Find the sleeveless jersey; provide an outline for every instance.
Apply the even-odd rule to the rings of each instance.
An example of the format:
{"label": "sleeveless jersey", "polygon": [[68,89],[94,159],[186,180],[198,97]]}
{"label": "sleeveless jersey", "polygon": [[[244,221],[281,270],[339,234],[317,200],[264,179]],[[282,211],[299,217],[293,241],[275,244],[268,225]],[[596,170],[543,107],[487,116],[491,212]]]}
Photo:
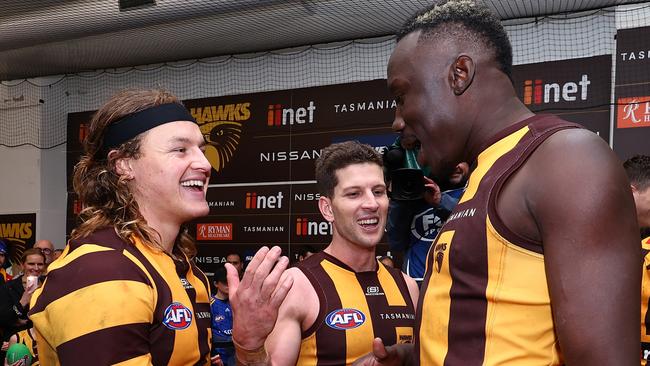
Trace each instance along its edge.
{"label": "sleeveless jersey", "polygon": [[106,365],[118,363],[164,365],[209,365],[210,339],[210,325],[209,284],[204,274],[183,255],[183,260],[175,261],[170,256],[143,243],[134,237],[135,244],[122,241],[112,228],[105,228],[81,240],[71,240],[60,258],[51,264],[44,285],[34,293],[31,303],[30,317],[37,331],[41,363],[48,365]]}
{"label": "sleeveless jersey", "polygon": [[31,334],[29,329],[26,329],[16,333],[17,339],[17,343],[21,343],[25,345],[29,350],[32,356],[32,361],[31,366],[39,366],[40,364],[38,358],[38,351],[37,342],[35,338]]}
{"label": "sleeveless jersey", "polygon": [[642,279],[641,308],[641,365],[647,365],[647,362],[650,358],[650,279],[650,236],[641,241],[642,247],[643,260]]}
{"label": "sleeveless jersey", "polygon": [[520,237],[508,229],[496,214],[496,198],[507,179],[524,163],[537,147],[551,135],[559,130],[581,127],[552,116],[537,115],[504,129],[491,138],[482,148],[463,195],[441,230],[428,255],[427,271],[420,295],[416,337],[416,356],[420,364],[429,366],[520,365],[559,365],[563,363],[555,335],[541,243]]}
{"label": "sleeveless jersey", "polygon": [[307,277],[318,295],[320,304],[319,313],[313,325],[302,334],[301,346],[297,366],[349,365],[359,357],[372,351],[372,342],[375,337],[381,337],[386,345],[398,343],[411,343],[413,338],[413,328],[415,320],[414,308],[404,277],[399,270],[386,267],[379,262],[377,271],[357,272],[324,251],[311,256],[297,266]]}

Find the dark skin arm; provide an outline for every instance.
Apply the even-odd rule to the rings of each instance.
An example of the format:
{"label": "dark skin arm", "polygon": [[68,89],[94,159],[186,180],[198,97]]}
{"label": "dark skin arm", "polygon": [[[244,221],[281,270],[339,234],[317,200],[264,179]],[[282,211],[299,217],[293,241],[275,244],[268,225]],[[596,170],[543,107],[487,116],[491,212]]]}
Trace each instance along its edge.
{"label": "dark skin arm", "polygon": [[634,203],[629,186],[619,160],[601,138],[583,130],[568,130],[559,132],[552,136],[537,149],[522,168],[507,182],[498,198],[497,210],[505,223],[515,233],[542,243],[555,326],[566,365],[638,365],[640,341],[640,248]]}

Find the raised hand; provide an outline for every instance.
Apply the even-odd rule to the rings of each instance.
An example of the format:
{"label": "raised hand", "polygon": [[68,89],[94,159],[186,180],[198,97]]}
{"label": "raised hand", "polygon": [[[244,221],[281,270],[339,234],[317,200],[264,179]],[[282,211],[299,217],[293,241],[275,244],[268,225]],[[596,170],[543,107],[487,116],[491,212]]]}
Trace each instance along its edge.
{"label": "raised hand", "polygon": [[278,310],[294,282],[290,276],[281,276],[289,264],[288,257],[280,257],[281,249],[277,246],[270,249],[263,247],[258,251],[247,267],[243,278],[240,283],[237,271],[231,264],[226,264],[227,276],[229,291],[229,298],[233,311],[233,341],[237,346],[246,350],[254,350],[263,346],[266,338],[272,331],[278,316]]}

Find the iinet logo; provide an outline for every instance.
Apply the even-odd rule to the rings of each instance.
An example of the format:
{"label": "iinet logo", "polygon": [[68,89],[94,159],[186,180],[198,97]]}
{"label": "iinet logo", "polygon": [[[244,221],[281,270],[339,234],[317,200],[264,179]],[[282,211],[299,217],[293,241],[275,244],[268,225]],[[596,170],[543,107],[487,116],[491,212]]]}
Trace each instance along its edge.
{"label": "iinet logo", "polygon": [[296,236],[313,236],[330,235],[333,233],[332,224],[326,221],[322,222],[311,221],[306,218],[296,218]]}
{"label": "iinet logo", "polygon": [[316,108],[313,101],[310,101],[308,107],[292,108],[285,108],[280,104],[271,104],[268,106],[267,119],[267,126],[283,126],[297,124],[313,123],[314,112]]}
{"label": "iinet logo", "polygon": [[587,100],[588,92],[588,86],[591,82],[585,73],[578,82],[568,82],[561,85],[557,83],[549,83],[545,84],[542,79],[528,80],[524,80],[524,95],[523,100],[525,105],[537,104],[541,104],[564,101],[570,102],[578,100]]}
{"label": "iinet logo", "polygon": [[264,209],[271,208],[269,209],[281,208],[282,206],[283,195],[282,192],[278,192],[277,195],[271,195],[267,196],[259,195],[255,192],[246,192],[245,207],[247,209]]}

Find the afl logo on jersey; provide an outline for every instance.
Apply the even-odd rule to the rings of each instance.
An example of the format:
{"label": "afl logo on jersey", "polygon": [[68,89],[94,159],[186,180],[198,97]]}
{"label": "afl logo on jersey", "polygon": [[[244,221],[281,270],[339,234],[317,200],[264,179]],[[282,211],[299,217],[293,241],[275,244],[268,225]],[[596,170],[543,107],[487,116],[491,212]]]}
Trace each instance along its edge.
{"label": "afl logo on jersey", "polygon": [[164,318],[163,323],[168,329],[175,330],[180,330],[188,328],[192,322],[192,313],[187,307],[182,304],[178,302],[174,302],[168,306],[164,312]]}
{"label": "afl logo on jersey", "polygon": [[325,320],[326,324],[330,327],[334,329],[341,330],[346,330],[356,328],[364,324],[365,320],[365,315],[360,311],[356,309],[348,308],[343,309],[338,309],[333,311],[328,314]]}

